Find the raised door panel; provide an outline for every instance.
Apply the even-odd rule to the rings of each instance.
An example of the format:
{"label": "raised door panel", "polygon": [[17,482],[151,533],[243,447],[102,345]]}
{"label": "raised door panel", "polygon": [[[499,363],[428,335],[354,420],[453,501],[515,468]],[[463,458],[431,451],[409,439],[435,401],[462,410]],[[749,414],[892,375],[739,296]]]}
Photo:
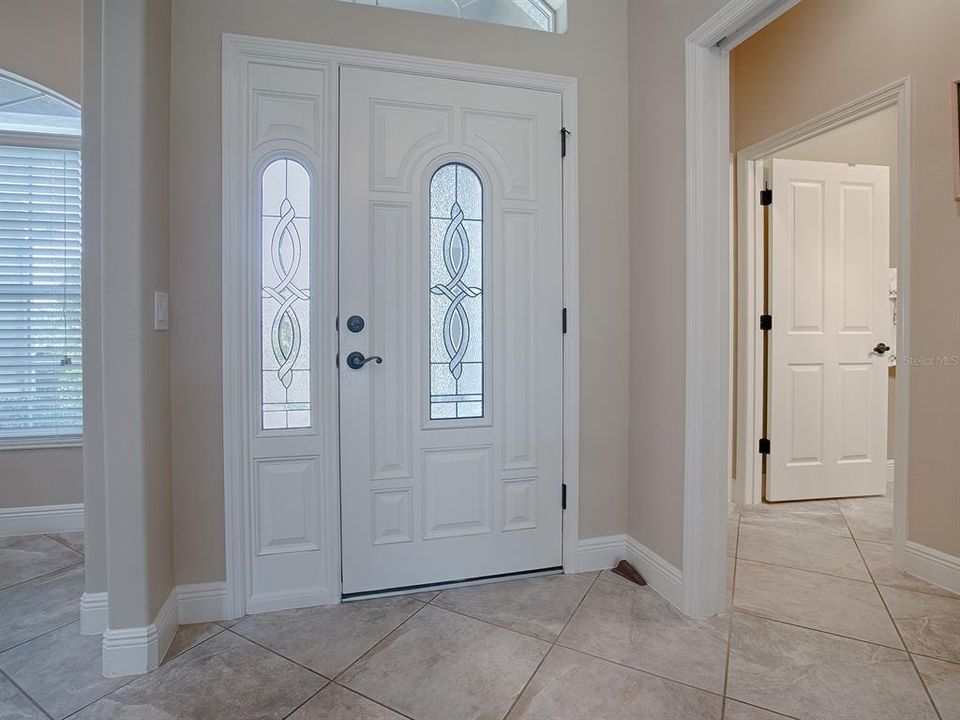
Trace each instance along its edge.
{"label": "raised door panel", "polygon": [[538,359],[535,354],[538,346],[539,324],[537,305],[539,298],[539,275],[537,271],[539,256],[535,213],[508,210],[503,216],[504,288],[503,340],[504,354],[504,401],[502,429],[505,471],[537,467],[538,417]]}
{"label": "raised door panel", "polygon": [[423,457],[424,539],[447,538],[492,532],[492,501],[493,497],[492,448],[488,447],[458,448],[424,451]]}
{"label": "raised door panel", "polygon": [[824,213],[824,187],[822,183],[794,181],[791,185],[791,228],[790,303],[791,333],[811,333],[822,332],[824,328],[824,306],[826,287],[824,273],[825,234]]}
{"label": "raised door panel", "polygon": [[496,166],[504,186],[504,199],[509,200],[535,200],[537,195],[536,180],[536,162],[534,147],[534,138],[537,131],[536,117],[505,112],[464,109],[463,114],[463,130],[464,140],[467,145],[479,151]]}
{"label": "raised door panel", "polygon": [[841,210],[840,225],[841,234],[839,238],[841,264],[839,270],[840,291],[838,301],[840,305],[840,333],[868,333],[873,331],[876,294],[875,247],[873,220],[874,216],[873,197],[874,187],[867,185],[840,183]]}
{"label": "raised door panel", "polygon": [[370,230],[371,250],[369,257],[370,300],[365,329],[370,338],[369,353],[384,357],[386,361],[372,374],[370,451],[373,481],[411,477],[411,446],[412,442],[410,368],[412,333],[411,318],[414,311],[409,294],[413,276],[410,203],[375,203],[371,204]]}
{"label": "raised door panel", "polygon": [[411,164],[429,149],[450,141],[452,128],[452,108],[445,106],[377,99],[370,102],[371,154],[371,190],[410,192],[412,176],[410,172]]}
{"label": "raised door panel", "polygon": [[790,390],[788,411],[790,420],[789,430],[790,448],[787,463],[791,465],[823,463],[824,407],[824,366],[819,364],[810,365],[796,364],[789,366]]}
{"label": "raised door panel", "polygon": [[257,555],[263,555],[319,550],[320,542],[318,485],[319,480],[318,458],[298,458],[280,460],[260,460],[255,462],[256,503],[254,513],[258,530]]}

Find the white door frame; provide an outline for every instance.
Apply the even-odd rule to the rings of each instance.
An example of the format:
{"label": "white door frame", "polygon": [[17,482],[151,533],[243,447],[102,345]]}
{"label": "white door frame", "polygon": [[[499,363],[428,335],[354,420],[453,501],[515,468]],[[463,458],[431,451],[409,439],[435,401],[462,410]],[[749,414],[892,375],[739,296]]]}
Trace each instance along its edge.
{"label": "white door frame", "polygon": [[[882,88],[740,151],[737,158],[738,267],[741,280],[737,289],[739,299],[738,308],[738,386],[737,468],[734,499],[739,504],[748,505],[762,502],[762,466],[756,443],[762,435],[763,363],[762,335],[757,320],[762,302],[763,275],[766,259],[763,245],[759,236],[762,231],[763,213],[757,201],[763,162],[787,149],[888,108],[896,108],[898,115],[898,161],[910,156],[909,118],[910,80],[906,78]],[[901,217],[909,213],[909,182],[899,182],[896,201]],[[896,381],[898,389],[902,375],[909,375],[909,368],[898,368]],[[903,503],[895,501],[895,526],[900,515]],[[897,292],[903,303],[910,288],[905,287]],[[897,263],[909,263],[902,250]],[[894,426],[907,422],[905,416]]]}
{"label": "white door frame", "polygon": [[[337,71],[342,66],[387,70],[560,93],[562,122],[569,131],[563,165],[563,298],[569,320],[563,346],[563,481],[567,486],[567,504],[563,519],[562,544],[564,572],[576,572],[578,538],[580,373],[577,79],[563,76],[372,51],[247,36],[224,34],[222,40],[222,106],[223,150],[222,165],[222,327],[224,490],[226,564],[226,617],[233,618],[245,614],[251,563],[249,535],[253,530],[249,514],[250,472],[250,402],[255,400],[255,389],[247,386],[241,366],[247,349],[246,296],[251,290],[238,280],[249,276],[249,259],[243,251],[243,227],[249,210],[243,175],[246,147],[242,117],[243,103],[242,84],[248,63],[255,60],[304,67],[326,66]],[[340,484],[339,460],[333,456],[323,490],[326,505],[321,531],[328,576],[326,602],[339,603],[341,593]],[[327,159],[336,167],[338,148],[338,72],[332,72],[331,107],[325,110],[331,129],[323,143]],[[339,421],[337,408],[320,409],[334,435],[325,446],[339,448]],[[324,208],[338,208],[337,187],[322,188]],[[277,606],[290,607],[289,599],[277,598]],[[560,131],[557,127],[557,147],[560,151]]]}
{"label": "white door frame", "polygon": [[[685,352],[686,357],[683,510],[683,610],[694,617],[720,613],[727,607],[725,551],[730,460],[729,363],[731,341],[731,280],[732,246],[730,242],[729,51],[795,5],[800,0],[732,0],[686,39],[686,142],[685,165],[686,189],[686,319]],[[904,539],[908,440],[906,423],[896,424],[896,504],[901,509],[895,521],[895,562],[902,566]],[[901,206],[899,287],[901,317],[909,317],[909,202]],[[909,198],[910,164],[909,149],[901,144],[898,169],[901,196]],[[908,408],[909,374],[898,367],[897,402]],[[908,323],[898,324],[898,355],[909,355]],[[901,107],[901,126],[909,133],[909,107],[906,99]]]}

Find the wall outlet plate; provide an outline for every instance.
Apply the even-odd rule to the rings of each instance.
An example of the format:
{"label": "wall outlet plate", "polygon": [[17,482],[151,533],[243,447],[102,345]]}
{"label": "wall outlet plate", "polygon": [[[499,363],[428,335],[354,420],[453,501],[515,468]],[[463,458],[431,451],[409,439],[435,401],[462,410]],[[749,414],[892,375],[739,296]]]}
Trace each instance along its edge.
{"label": "wall outlet plate", "polygon": [[154,331],[167,331],[169,327],[169,308],[168,293],[160,291],[155,291],[154,304]]}

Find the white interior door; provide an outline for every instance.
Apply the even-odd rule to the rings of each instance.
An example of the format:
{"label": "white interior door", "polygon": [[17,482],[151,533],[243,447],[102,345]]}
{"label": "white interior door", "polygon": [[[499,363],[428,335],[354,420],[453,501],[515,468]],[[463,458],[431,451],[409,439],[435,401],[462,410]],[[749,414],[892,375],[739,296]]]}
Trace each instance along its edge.
{"label": "white interior door", "polygon": [[889,171],[887,167],[775,159],[772,165],[773,206],[770,227],[770,306],[773,319],[768,368],[770,453],[767,464],[766,499],[774,501],[882,494],[885,490],[887,411],[887,360],[883,347],[893,344],[888,334]]}
{"label": "white interior door", "polygon": [[340,328],[342,568],[344,595],[561,566],[562,521],[562,281],[560,96],[556,93],[345,67],[340,76]]}

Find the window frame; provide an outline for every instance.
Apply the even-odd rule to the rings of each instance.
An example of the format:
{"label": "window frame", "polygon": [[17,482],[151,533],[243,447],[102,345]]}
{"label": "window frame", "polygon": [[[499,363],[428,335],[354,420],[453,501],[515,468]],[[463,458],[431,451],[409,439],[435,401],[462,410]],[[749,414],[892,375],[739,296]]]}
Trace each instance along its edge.
{"label": "window frame", "polygon": [[[0,146],[57,150],[73,150],[78,152],[82,161],[82,134],[78,135],[0,130]],[[0,430],[0,451],[46,449],[83,447],[83,433],[39,435],[4,436]],[[56,92],[26,78],[0,69],[0,78],[7,79],[27,86],[64,103],[82,113],[80,105]],[[81,175],[81,279],[83,259],[82,255],[83,237],[82,173]],[[83,381],[83,372],[81,368],[81,388]],[[81,298],[81,329],[82,327],[82,302]]]}

